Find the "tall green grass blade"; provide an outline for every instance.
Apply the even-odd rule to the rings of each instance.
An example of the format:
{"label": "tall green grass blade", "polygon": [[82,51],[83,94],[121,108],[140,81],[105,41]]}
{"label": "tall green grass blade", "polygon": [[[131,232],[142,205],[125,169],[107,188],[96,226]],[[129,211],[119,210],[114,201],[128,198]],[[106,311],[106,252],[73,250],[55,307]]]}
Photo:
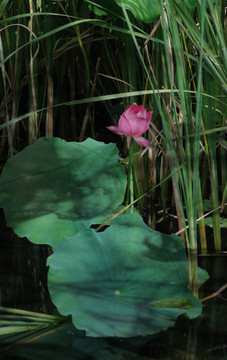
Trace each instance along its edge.
{"label": "tall green grass blade", "polygon": [[[151,95],[160,94],[167,94],[171,91],[168,89],[161,89],[159,90],[149,90],[119,93],[112,94],[93,97],[89,98],[85,98],[57,104],[55,104],[51,107],[56,108],[64,106],[69,106],[82,104],[86,104],[90,102],[95,103],[95,102],[108,101],[118,99],[122,99],[133,96]],[[23,120],[33,114],[34,113],[26,113],[14,119],[10,120],[7,125],[5,124],[0,125],[0,130],[4,129],[5,128],[9,125],[11,125]],[[212,134],[218,132],[222,132],[227,130],[227,125],[222,127],[213,129],[206,129],[205,131],[201,132],[201,135]],[[42,112],[46,110],[47,110],[47,106],[37,110],[36,112]],[[209,96],[208,94],[204,94],[202,95],[209,98],[213,98],[213,96]],[[179,90],[177,89],[173,91],[178,94]],[[193,91],[185,91],[191,93],[196,93]],[[195,135],[191,134],[189,135],[192,137]],[[184,138],[183,136],[182,139]]]}
{"label": "tall green grass blade", "polygon": [[[162,7],[162,16],[163,32],[165,47],[165,55],[168,78],[168,84],[172,90],[172,94],[171,98],[172,102],[172,110],[168,116],[170,123],[172,117],[172,129],[169,127],[164,128],[165,137],[170,140],[167,142],[169,149],[169,154],[172,168],[176,167],[176,168],[180,169],[180,163],[184,164],[181,171],[179,170],[178,176],[173,179],[173,183],[179,223],[180,229],[183,224],[186,229],[186,223],[183,205],[183,198],[184,198],[186,210],[188,207],[188,196],[190,197],[191,188],[190,181],[190,176],[186,176],[190,170],[188,172],[190,153],[188,135],[188,129],[186,126],[185,137],[186,150],[185,151],[182,145],[182,137],[181,132],[182,122],[187,123],[186,113],[187,115],[186,102],[186,98],[184,92],[187,89],[185,81],[184,64],[182,49],[175,18],[172,14],[171,9],[172,4],[168,1],[166,8]],[[177,100],[174,91],[174,85],[176,80],[179,87],[179,92],[181,108],[177,111]],[[176,75],[173,70],[173,54],[175,57],[177,62],[176,69]],[[187,230],[185,233],[185,242],[189,242]],[[185,152],[187,153],[186,162],[185,161]],[[174,128],[175,135],[172,134]],[[177,147],[174,145],[176,140]],[[190,218],[189,214],[186,215]]]}
{"label": "tall green grass blade", "polygon": [[0,55],[1,69],[3,84],[4,93],[5,101],[5,126],[7,129],[8,140],[9,152],[12,157],[13,154],[13,140],[11,130],[9,123],[9,114],[7,96],[6,75],[6,71],[4,63],[4,56],[2,40],[1,33],[0,36]]}
{"label": "tall green grass blade", "polygon": [[[201,33],[200,46],[200,54],[198,71],[197,84],[196,108],[194,138],[192,144],[194,149],[193,156],[193,185],[192,202],[192,206],[196,213],[193,213],[193,217],[190,224],[193,230],[190,227],[190,231],[193,231],[191,238],[191,246],[188,250],[189,258],[189,262],[191,262],[191,273],[189,274],[191,287],[194,293],[198,293],[198,283],[197,285],[198,278],[197,267],[198,269],[197,256],[197,225],[196,221],[197,215],[201,215],[202,200],[200,196],[198,202],[198,194],[201,195],[200,187],[199,172],[199,159],[200,137],[202,117],[202,76],[203,70],[202,66],[203,56],[203,50],[204,28],[206,5],[206,0],[203,0],[201,8],[200,29]],[[195,260],[191,261],[192,257]]]}
{"label": "tall green grass blade", "polygon": [[0,19],[2,17],[5,10],[6,10],[6,6],[8,5],[9,0],[2,0],[0,6]]}

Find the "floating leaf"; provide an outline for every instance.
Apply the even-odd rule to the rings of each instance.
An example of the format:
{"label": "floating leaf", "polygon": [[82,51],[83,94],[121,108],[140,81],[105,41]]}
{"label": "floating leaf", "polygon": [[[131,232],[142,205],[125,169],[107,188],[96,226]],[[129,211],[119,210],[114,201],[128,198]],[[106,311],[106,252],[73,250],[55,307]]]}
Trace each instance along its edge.
{"label": "floating leaf", "polygon": [[174,325],[176,318],[181,314],[185,313],[191,318],[197,317],[201,311],[200,301],[194,297],[188,288],[188,264],[182,239],[174,235],[167,235],[154,231],[143,223],[142,218],[136,213],[119,216],[112,225],[103,232],[97,233],[93,228],[80,232],[76,236],[66,239],[57,246],[53,255],[48,258],[49,271],[48,278],[49,289],[53,301],[62,315],[71,315],[76,328],[86,331],[88,336],[110,336],[127,337],[153,334]]}
{"label": "floating leaf", "polygon": [[26,236],[31,242],[39,244],[49,244],[55,247],[58,242],[62,240],[64,236],[71,236],[93,224],[98,224],[115,212],[117,207],[123,201],[126,185],[126,176],[124,170],[118,163],[118,151],[115,144],[106,144],[89,139],[81,143],[67,142],[58,138],[47,137],[40,139],[10,159],[5,166],[0,179],[0,206],[4,208],[7,221],[17,234],[22,237]]}

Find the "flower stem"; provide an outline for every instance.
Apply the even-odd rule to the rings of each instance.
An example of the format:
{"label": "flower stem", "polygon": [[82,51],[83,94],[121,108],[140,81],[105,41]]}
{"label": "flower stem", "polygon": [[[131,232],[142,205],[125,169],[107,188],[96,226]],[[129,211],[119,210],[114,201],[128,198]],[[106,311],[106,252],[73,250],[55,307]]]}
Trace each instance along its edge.
{"label": "flower stem", "polygon": [[[133,177],[133,148],[132,141],[129,147],[129,152],[128,169],[128,182],[129,200],[129,204],[134,202],[134,194]],[[134,212],[133,211],[133,207],[131,205],[130,209],[130,213]]]}

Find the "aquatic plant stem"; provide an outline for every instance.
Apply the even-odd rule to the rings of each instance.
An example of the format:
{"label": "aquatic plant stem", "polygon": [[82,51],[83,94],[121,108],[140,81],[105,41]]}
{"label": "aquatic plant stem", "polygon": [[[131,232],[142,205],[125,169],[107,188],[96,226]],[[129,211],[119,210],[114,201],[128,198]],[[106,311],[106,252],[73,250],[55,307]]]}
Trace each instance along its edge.
{"label": "aquatic plant stem", "polygon": [[205,13],[206,7],[206,0],[202,4],[201,9],[200,30],[201,28],[200,51],[198,69],[197,91],[196,102],[195,127],[193,146],[192,154],[193,168],[192,199],[191,197],[193,211],[187,209],[189,214],[193,214],[189,219],[189,237],[190,245],[188,249],[189,271],[189,281],[191,289],[195,296],[198,297],[198,275],[197,242],[197,229],[196,216],[198,212],[198,199],[200,183],[199,176],[199,156],[202,116],[202,77],[203,69],[202,64],[203,60],[204,28]]}
{"label": "aquatic plant stem", "polygon": [[202,302],[207,301],[207,300],[215,297],[220,295],[227,287],[227,283],[225,284],[216,291],[210,295],[207,296],[199,300]]}
{"label": "aquatic plant stem", "polygon": [[[130,204],[134,202],[134,192],[133,175],[133,149],[132,140],[129,146],[129,150],[128,167],[128,184],[129,202]],[[134,212],[133,211],[132,205],[130,208],[130,213]]]}

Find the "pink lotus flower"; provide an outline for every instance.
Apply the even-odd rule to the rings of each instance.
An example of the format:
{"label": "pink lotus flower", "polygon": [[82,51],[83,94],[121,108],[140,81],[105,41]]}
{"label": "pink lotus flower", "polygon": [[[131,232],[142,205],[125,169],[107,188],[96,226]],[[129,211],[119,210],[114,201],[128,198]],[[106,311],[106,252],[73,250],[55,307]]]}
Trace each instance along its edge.
{"label": "pink lotus flower", "polygon": [[146,147],[151,147],[149,142],[146,138],[139,136],[144,133],[148,130],[152,116],[152,111],[147,111],[142,104],[139,106],[133,103],[128,109],[124,111],[119,120],[118,126],[112,126],[106,127],[111,131],[117,134],[127,136],[127,143],[129,148],[132,137],[140,145]]}

